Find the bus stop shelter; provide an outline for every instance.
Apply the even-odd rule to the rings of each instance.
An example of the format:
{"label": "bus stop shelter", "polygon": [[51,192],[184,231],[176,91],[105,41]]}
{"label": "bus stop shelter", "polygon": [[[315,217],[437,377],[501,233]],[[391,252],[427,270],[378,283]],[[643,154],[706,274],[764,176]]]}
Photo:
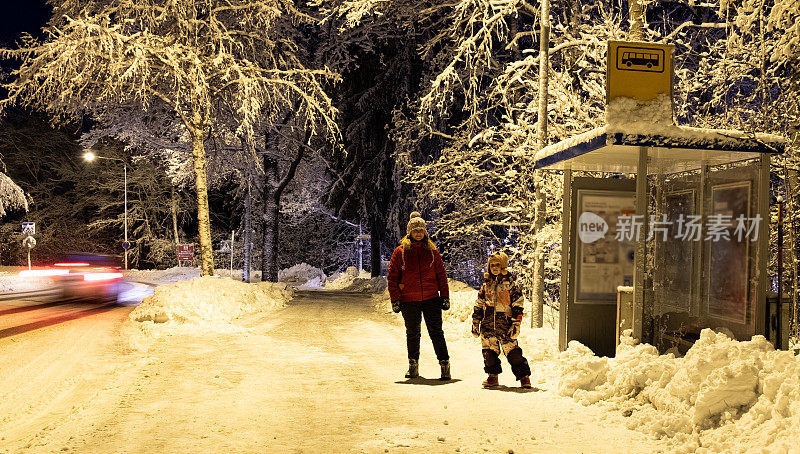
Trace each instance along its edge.
{"label": "bus stop shelter", "polygon": [[570,340],[578,340],[599,355],[613,356],[621,331],[631,328],[633,337],[665,350],[671,347],[688,348],[703,328],[722,329],[740,340],[765,332],[768,244],[770,155],[784,152],[785,140],[777,135],[750,134],[732,130],[713,130],[663,124],[646,125],[638,123],[600,127],[540,150],[535,156],[535,168],[562,170],[564,182],[559,346],[563,351]]}

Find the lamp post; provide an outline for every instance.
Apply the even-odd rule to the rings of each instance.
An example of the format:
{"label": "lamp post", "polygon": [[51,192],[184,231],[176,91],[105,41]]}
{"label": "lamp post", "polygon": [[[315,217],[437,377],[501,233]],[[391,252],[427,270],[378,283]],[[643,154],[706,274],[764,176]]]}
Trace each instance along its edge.
{"label": "lamp post", "polygon": [[123,245],[124,253],[124,269],[128,270],[128,249],[129,245],[128,240],[127,205],[127,167],[126,163],[123,159],[98,156],[91,151],[86,151],[83,156],[86,161],[90,162],[96,159],[103,159],[123,162],[124,184],[124,241]]}

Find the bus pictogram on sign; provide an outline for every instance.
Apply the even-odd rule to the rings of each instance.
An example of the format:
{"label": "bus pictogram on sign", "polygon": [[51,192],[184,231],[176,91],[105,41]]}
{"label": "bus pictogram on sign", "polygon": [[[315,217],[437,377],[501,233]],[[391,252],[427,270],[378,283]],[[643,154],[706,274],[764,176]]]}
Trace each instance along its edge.
{"label": "bus pictogram on sign", "polygon": [[617,60],[616,69],[626,71],[664,72],[664,51],[660,49],[621,46],[620,46],[617,48]]}

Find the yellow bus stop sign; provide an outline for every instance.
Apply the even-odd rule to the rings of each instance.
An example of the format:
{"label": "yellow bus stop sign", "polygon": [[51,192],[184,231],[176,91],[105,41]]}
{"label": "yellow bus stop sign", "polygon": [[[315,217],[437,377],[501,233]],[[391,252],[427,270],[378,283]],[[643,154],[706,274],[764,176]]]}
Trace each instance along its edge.
{"label": "yellow bus stop sign", "polygon": [[649,101],[657,98],[662,94],[672,97],[673,76],[672,59],[673,46],[667,45],[641,42],[609,41],[607,57],[607,104],[616,98],[621,97],[631,98],[641,101]]}

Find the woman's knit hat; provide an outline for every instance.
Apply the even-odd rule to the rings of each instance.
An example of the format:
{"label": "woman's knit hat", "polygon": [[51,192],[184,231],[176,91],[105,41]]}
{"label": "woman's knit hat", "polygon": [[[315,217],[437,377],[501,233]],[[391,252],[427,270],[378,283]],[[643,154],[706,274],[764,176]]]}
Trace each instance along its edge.
{"label": "woman's knit hat", "polygon": [[427,231],[427,225],[425,220],[421,218],[421,214],[418,212],[415,211],[410,214],[410,220],[407,225],[407,233],[409,236],[414,229],[420,228]]}

